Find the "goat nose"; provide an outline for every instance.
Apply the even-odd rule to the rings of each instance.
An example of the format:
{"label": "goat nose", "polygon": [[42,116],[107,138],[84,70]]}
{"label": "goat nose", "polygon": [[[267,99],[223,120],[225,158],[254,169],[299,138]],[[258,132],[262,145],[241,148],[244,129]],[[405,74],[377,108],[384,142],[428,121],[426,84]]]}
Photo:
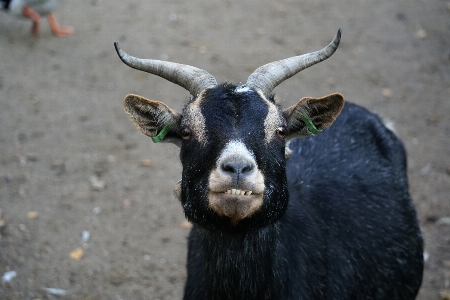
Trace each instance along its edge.
{"label": "goat nose", "polygon": [[234,177],[243,176],[249,175],[253,170],[254,169],[254,165],[251,161],[245,160],[227,160],[221,164],[221,169],[226,173]]}

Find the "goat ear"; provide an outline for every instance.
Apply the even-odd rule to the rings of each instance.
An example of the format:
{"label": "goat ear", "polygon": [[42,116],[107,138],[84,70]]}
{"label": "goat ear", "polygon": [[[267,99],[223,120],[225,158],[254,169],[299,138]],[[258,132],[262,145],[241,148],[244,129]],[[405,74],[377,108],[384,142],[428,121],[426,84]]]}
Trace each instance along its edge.
{"label": "goat ear", "polygon": [[308,136],[317,134],[324,129],[328,128],[334,121],[342,109],[344,104],[344,98],[340,93],[336,93],[320,98],[313,98],[307,97],[300,100],[294,105],[283,111],[287,122],[287,127],[288,134],[285,139],[291,139],[297,137]]}
{"label": "goat ear", "polygon": [[132,121],[141,132],[150,137],[151,137],[154,142],[171,142],[179,145],[181,138],[177,133],[177,124],[181,114],[169,108],[168,106],[161,102],[147,99],[141,96],[130,94],[124,98],[123,103],[125,111]]}

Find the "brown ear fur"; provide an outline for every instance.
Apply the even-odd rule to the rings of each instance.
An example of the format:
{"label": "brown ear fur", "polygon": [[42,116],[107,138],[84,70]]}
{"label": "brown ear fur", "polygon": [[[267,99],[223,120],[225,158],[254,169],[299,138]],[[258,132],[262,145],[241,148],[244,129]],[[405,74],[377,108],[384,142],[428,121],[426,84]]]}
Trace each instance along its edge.
{"label": "brown ear fur", "polygon": [[170,130],[175,130],[180,114],[161,102],[147,99],[139,95],[129,94],[124,98],[123,103],[125,111],[132,121],[141,132],[150,137],[155,137],[164,127],[169,126]]}
{"label": "brown ear fur", "polygon": [[328,128],[334,121],[342,109],[344,104],[344,99],[341,93],[335,93],[321,98],[315,98],[307,97],[300,100],[294,105],[284,110],[284,114],[287,121],[288,131],[287,139],[304,136],[314,135],[309,130],[305,123],[304,119],[310,119],[318,131]]}

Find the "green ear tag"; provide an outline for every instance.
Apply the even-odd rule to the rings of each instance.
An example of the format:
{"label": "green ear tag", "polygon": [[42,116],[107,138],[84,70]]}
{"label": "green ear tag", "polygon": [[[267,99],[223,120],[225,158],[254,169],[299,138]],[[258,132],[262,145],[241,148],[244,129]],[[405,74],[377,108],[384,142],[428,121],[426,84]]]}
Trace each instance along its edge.
{"label": "green ear tag", "polygon": [[322,130],[318,130],[315,126],[311,120],[312,119],[306,118],[301,119],[304,121],[308,129],[311,133],[315,135],[319,134]]}
{"label": "green ear tag", "polygon": [[154,137],[152,137],[152,141],[155,143],[157,143],[163,140],[166,135],[170,130],[170,126],[166,126]]}

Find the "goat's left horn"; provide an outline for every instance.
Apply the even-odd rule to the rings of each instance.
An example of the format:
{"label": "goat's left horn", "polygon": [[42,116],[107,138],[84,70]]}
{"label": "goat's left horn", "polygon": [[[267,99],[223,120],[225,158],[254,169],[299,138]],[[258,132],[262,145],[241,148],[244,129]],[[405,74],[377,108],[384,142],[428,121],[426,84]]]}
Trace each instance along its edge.
{"label": "goat's left horn", "polygon": [[247,86],[254,88],[260,89],[265,95],[269,95],[273,90],[277,86],[285,80],[293,76],[299,72],[330,57],[336,50],[339,44],[341,36],[341,29],[339,29],[333,41],[326,47],[318,51],[274,62],[261,66],[250,75],[247,81]]}
{"label": "goat's left horn", "polygon": [[138,70],[144,71],[161,77],[178,85],[186,89],[195,97],[202,91],[205,89],[213,87],[217,85],[217,83],[214,77],[204,70],[192,66],[170,62],[157,60],[145,59],[141,59],[128,55],[120,48],[118,43],[114,42],[115,48],[121,60],[127,65]]}

